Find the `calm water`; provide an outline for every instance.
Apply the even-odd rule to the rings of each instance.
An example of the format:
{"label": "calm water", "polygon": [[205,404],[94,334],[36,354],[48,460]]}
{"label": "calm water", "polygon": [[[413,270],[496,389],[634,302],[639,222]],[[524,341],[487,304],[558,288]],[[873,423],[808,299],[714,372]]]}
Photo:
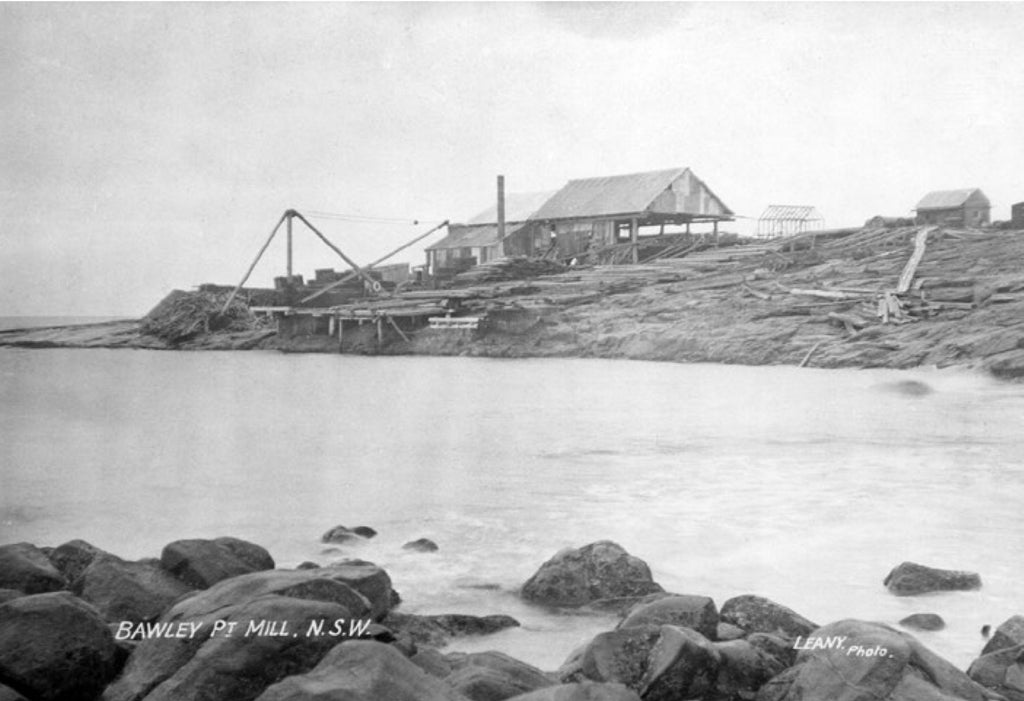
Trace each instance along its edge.
{"label": "calm water", "polygon": [[[524,628],[462,645],[460,649],[501,649],[546,668],[555,668],[577,644],[612,624],[608,618],[552,615],[518,602],[514,590],[558,549],[611,538],[652,565],[656,580],[671,591],[711,595],[720,606],[730,596],[756,592],[788,605],[821,624],[847,616],[893,622],[913,612],[936,611],[950,624],[943,632],[918,634],[926,644],[963,667],[983,644],[978,629],[1024,611],[1022,536],[1024,524],[1024,388],[964,372],[831,371],[602,361],[375,358],[283,354],[0,349],[0,540],[55,545],[77,536],[128,558],[155,556],[174,538],[234,535],[266,545],[281,567],[357,555],[385,566],[412,612],[510,613]],[[880,584],[889,569],[905,559],[982,573],[984,590],[916,598],[891,597]],[[330,552],[319,543],[321,532],[337,524],[374,526],[381,535],[361,546]],[[431,555],[403,552],[400,544],[419,537],[433,538],[442,549]],[[934,391],[921,397],[900,393],[892,384],[906,380],[925,381]]]}

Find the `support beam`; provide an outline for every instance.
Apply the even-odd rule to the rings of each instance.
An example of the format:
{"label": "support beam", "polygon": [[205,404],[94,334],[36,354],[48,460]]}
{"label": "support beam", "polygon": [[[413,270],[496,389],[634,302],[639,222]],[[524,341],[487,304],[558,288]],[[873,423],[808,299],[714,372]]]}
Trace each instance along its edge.
{"label": "support beam", "polygon": [[220,313],[224,314],[239,291],[242,288],[273,239],[280,227],[288,215],[286,211],[280,218],[244,275],[242,279],[231,293],[222,308]]}
{"label": "support beam", "polygon": [[292,220],[294,212],[289,209],[286,213],[287,224],[286,222],[287,242],[287,256],[286,273],[288,282],[290,286],[293,276],[293,235]]}
{"label": "support beam", "polygon": [[505,184],[503,175],[497,175],[497,233],[499,245],[504,242],[505,234]]}
{"label": "support beam", "polygon": [[[369,270],[443,227],[448,225],[450,221],[446,220],[445,221],[426,232],[420,235],[366,266],[363,270]],[[354,271],[343,276],[338,280],[312,294],[301,300],[301,303],[306,303],[352,279],[357,273]],[[430,253],[427,252],[427,271],[429,274],[430,264]]]}
{"label": "support beam", "polygon": [[337,253],[353,270],[354,273],[364,280],[369,287],[376,292],[380,292],[380,284],[367,275],[360,267],[331,242],[299,212],[293,211],[294,215],[298,218],[331,249]]}
{"label": "support beam", "polygon": [[635,216],[630,222],[631,255],[632,263],[636,264],[639,262],[638,241],[638,220]]}

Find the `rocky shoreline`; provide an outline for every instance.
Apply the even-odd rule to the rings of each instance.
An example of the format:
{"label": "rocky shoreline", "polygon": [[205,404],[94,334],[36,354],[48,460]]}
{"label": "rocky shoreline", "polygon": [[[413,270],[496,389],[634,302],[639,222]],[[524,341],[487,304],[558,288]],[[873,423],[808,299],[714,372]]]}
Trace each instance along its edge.
{"label": "rocky shoreline", "polygon": [[[1023,232],[938,229],[926,232],[927,248],[914,270],[906,271],[922,229],[847,231],[771,245],[734,245],[649,264],[588,267],[522,280],[478,281],[436,293],[460,297],[462,312],[488,318],[476,331],[428,328],[378,340],[350,338],[342,349],[347,353],[500,357],[574,357],[844,368],[974,367],[1006,379],[1024,378],[1024,279],[1017,262],[1024,257]],[[152,319],[82,326],[0,331],[0,346],[39,348],[132,348],[170,350],[277,350],[287,352],[339,352],[339,340],[326,335],[279,335],[274,326],[254,318],[243,324],[244,308],[226,330],[210,330],[214,324],[197,323],[189,336],[171,339],[154,334]],[[896,293],[907,276],[906,291]]]}
{"label": "rocky shoreline", "polygon": [[[788,607],[753,594],[731,598],[719,608],[709,596],[667,592],[652,579],[650,567],[610,540],[556,553],[520,589],[522,600],[557,613],[583,609],[620,612],[620,622],[573,652],[558,670],[542,670],[499,652],[459,653],[442,651],[454,637],[489,634],[519,624],[508,616],[418,615],[404,613],[388,572],[362,559],[281,570],[263,547],[240,539],[226,537],[172,541],[158,557],[129,562],[79,539],[51,548],[22,543],[0,546],[0,699],[90,701],[225,700],[468,701],[662,701],[822,701],[838,699],[905,701],[997,700],[1024,701],[1024,616],[1014,616],[1000,626],[965,672],[935,654],[907,632],[883,624],[849,619],[818,625]],[[902,563],[883,580],[892,595],[915,596],[935,591],[974,590],[983,586],[979,575]],[[938,616],[902,620],[903,628],[933,626]]]}

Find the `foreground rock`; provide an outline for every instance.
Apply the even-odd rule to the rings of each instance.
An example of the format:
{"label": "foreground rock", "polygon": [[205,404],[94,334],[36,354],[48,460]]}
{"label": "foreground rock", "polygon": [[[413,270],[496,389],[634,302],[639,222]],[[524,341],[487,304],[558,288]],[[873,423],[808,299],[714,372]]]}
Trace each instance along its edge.
{"label": "foreground rock", "polygon": [[159,561],[127,562],[113,555],[101,554],[94,558],[73,584],[72,591],[96,607],[103,617],[109,622],[122,621],[141,622],[157,618],[179,598],[193,591],[191,587],[171,575],[159,565]]}
{"label": "foreground rock", "polygon": [[490,651],[481,653],[449,655],[449,659],[453,666],[453,671],[444,679],[447,684],[472,701],[500,701],[554,685],[555,682],[538,669],[502,653]]}
{"label": "foreground rock", "polygon": [[210,540],[200,539],[181,540],[170,543],[163,549],[160,560],[165,569],[191,587],[205,589],[222,580],[249,573],[273,569],[276,565],[268,552],[260,546],[237,538],[223,537]]}
{"label": "foreground rock", "polygon": [[[251,699],[282,678],[312,669],[327,651],[352,633],[348,621],[368,621],[386,614],[391,600],[390,580],[384,571],[369,563],[347,564],[308,570],[278,570],[253,573],[225,580],[178,602],[160,618],[160,623],[193,631],[187,638],[151,638],[140,642],[129,658],[123,675],[106,690],[105,701],[149,701],[227,698],[234,700]],[[232,632],[213,630],[217,621],[236,624]],[[336,634],[333,623],[344,619],[345,625]]]}
{"label": "foreground rock", "polygon": [[819,626],[787,607],[760,596],[752,595],[742,595],[726,601],[721,610],[720,615],[721,620],[736,626],[748,633],[766,633],[792,640],[799,636],[806,636]]}
{"label": "foreground rock", "polygon": [[524,585],[521,592],[524,599],[536,603],[554,606],[578,607],[603,599],[643,596],[664,591],[652,578],[650,569],[646,563],[628,553],[620,546],[610,541],[599,541],[577,549],[564,550],[543,564],[540,568]]}
{"label": "foreground rock", "polygon": [[352,641],[335,646],[315,668],[304,674],[289,677],[269,687],[258,697],[259,701],[467,701],[465,697],[450,686],[427,674],[392,647],[381,643],[368,641]]}
{"label": "foreground rock", "polygon": [[681,699],[701,698],[711,693],[716,683],[721,662],[721,654],[706,638],[692,629],[662,626],[659,639],[649,655],[645,671],[639,685],[639,692],[644,701],[674,701]]}
{"label": "foreground rock", "polygon": [[666,624],[694,629],[710,640],[716,639],[719,620],[718,612],[713,600],[709,597],[688,595],[673,595],[660,598],[652,602],[637,604],[619,624],[618,628],[649,624]]}
{"label": "foreground rock", "polygon": [[526,694],[513,697],[508,701],[640,701],[640,696],[623,685],[593,682],[583,682],[571,684],[563,684],[549,687]]}
{"label": "foreground rock", "polygon": [[75,539],[62,544],[51,551],[48,556],[50,561],[61,573],[69,583],[74,583],[78,578],[97,556],[103,554],[110,554],[86,541],[79,539]]}
{"label": "foreground rock", "polygon": [[795,665],[772,679],[759,690],[756,701],[952,701],[956,699],[979,701],[992,697],[987,691],[949,663],[931,652],[911,636],[883,625],[853,620],[844,620],[824,626],[812,632],[808,639],[840,642],[829,649],[800,649]]}
{"label": "foreground rock", "polygon": [[891,571],[883,582],[890,592],[899,596],[907,596],[933,592],[975,590],[981,588],[980,574],[969,572],[937,569],[911,562],[903,562]]}
{"label": "foreground rock", "polygon": [[983,655],[972,663],[968,670],[968,677],[988,689],[1003,696],[1010,701],[1024,701],[1024,644],[994,651]]}
{"label": "foreground rock", "polygon": [[36,594],[61,590],[67,587],[67,580],[53,565],[43,551],[28,542],[0,546],[0,588],[17,590],[29,594]]}
{"label": "foreground rock", "polygon": [[1004,622],[1000,625],[982,650],[983,655],[1000,650],[1020,645],[1024,645],[1024,616],[1016,615]]}
{"label": "foreground rock", "polygon": [[382,624],[396,632],[407,634],[415,644],[442,647],[455,637],[485,635],[494,633],[505,629],[520,626],[519,622],[510,616],[502,615],[476,616],[460,614],[420,615],[391,612],[381,620]]}
{"label": "foreground rock", "polygon": [[83,701],[95,698],[118,671],[119,654],[112,635],[96,609],[66,592],[55,592],[17,598],[0,605],[0,680],[28,698],[52,701]]}

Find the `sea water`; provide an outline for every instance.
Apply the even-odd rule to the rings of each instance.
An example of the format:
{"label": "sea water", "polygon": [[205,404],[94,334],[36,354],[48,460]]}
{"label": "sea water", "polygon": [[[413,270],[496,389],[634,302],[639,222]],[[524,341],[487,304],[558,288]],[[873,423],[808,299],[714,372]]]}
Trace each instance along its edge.
{"label": "sea water", "polygon": [[[891,623],[915,612],[937,612],[949,623],[945,631],[916,634],[927,646],[964,668],[984,644],[979,629],[1023,611],[1024,387],[964,371],[860,371],[564,359],[515,360],[99,350],[0,350],[0,541],[55,545],[79,537],[128,559],[155,556],[173,539],[232,535],[265,545],[281,568],[358,556],[387,569],[409,613],[511,614],[523,627],[454,643],[455,650],[498,649],[547,669],[555,669],[576,646],[616,623],[611,617],[560,613],[524,604],[515,592],[543,562],[562,549],[609,538],[650,564],[655,580],[671,592],[712,596],[720,607],[731,596],[753,593],[773,599],[822,624],[848,617]],[[898,598],[881,586],[886,573],[903,560],[981,573],[982,590]],[[380,535],[357,545],[325,546],[319,536],[337,524],[374,527]],[[441,550],[428,554],[402,550],[403,543],[423,537],[435,540]]]}

